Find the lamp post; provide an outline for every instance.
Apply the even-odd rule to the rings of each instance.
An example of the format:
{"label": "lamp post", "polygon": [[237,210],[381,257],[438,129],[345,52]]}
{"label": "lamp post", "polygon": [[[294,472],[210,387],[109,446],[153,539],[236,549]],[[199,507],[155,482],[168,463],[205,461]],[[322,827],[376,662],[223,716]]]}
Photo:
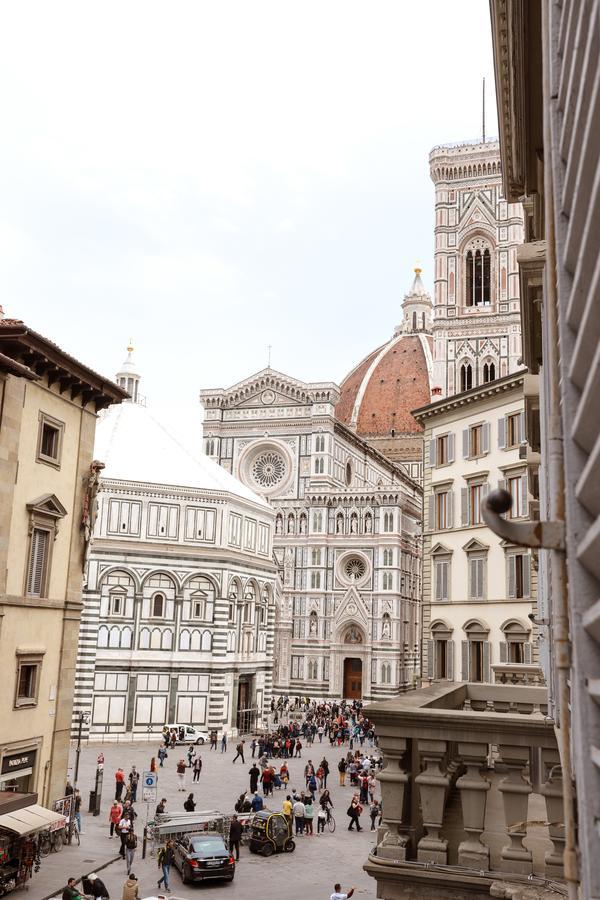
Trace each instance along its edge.
{"label": "lamp post", "polygon": [[84,723],[87,724],[88,718],[81,710],[78,714],[78,733],[76,751],[76,757],[74,775],[74,788],[77,787],[79,770],[79,766],[81,747],[82,728]]}

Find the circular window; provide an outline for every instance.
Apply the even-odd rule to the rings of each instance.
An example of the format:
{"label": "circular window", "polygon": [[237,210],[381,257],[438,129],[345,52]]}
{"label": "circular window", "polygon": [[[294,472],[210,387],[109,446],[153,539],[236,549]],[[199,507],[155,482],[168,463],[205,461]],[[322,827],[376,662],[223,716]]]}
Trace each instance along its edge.
{"label": "circular window", "polygon": [[272,488],[282,482],[286,474],[286,465],[282,456],[275,451],[270,450],[260,453],[254,460],[251,467],[252,478],[259,486],[265,488]]}
{"label": "circular window", "polygon": [[367,569],[365,561],[361,558],[357,556],[351,556],[344,563],[344,573],[348,579],[356,581],[362,579],[366,573]]}

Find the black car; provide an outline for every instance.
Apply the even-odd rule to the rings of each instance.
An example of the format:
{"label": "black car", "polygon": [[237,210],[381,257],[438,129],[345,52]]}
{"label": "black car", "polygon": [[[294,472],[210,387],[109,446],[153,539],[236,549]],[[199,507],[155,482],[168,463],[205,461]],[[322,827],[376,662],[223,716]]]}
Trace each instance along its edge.
{"label": "black car", "polygon": [[217,879],[232,881],[235,874],[235,860],[226,847],[223,837],[219,834],[199,834],[187,834],[174,843],[174,864],[181,874],[182,880],[184,884],[194,881]]}

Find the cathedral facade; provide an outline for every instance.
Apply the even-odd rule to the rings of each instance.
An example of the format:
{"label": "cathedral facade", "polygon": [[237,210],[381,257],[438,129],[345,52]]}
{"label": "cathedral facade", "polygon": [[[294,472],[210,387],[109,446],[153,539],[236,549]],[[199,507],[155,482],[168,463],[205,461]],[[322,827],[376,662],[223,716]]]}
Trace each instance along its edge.
{"label": "cathedral facade", "polygon": [[336,408],[340,398],[339,388],[332,382],[307,384],[268,368],[230,388],[203,391],[205,453],[242,482],[269,501],[275,515],[274,551],[280,575],[276,606],[273,689],[276,694],[373,699],[387,698],[413,686],[419,671],[419,603],[421,579],[421,550],[422,490],[416,481],[336,418]]}
{"label": "cathedral facade", "polygon": [[523,242],[524,216],[522,204],[508,202],[503,195],[499,142],[490,141],[445,145],[434,148],[430,155],[430,173],[435,186],[435,250],[433,340],[434,374],[433,380],[434,400],[472,389],[513,373],[520,368],[521,346],[520,302],[517,248]]}
{"label": "cathedral facade", "polygon": [[227,732],[252,728],[270,710],[277,568],[273,561],[274,513],[266,501],[202,455],[192,456],[152,416],[139,392],[139,380],[130,355],[116,379],[132,396],[118,408],[99,417],[95,448],[98,478],[93,535],[87,563],[76,677],[73,726],[75,735],[83,713],[85,736],[116,738],[125,734],[159,733],[165,724],[178,723]]}

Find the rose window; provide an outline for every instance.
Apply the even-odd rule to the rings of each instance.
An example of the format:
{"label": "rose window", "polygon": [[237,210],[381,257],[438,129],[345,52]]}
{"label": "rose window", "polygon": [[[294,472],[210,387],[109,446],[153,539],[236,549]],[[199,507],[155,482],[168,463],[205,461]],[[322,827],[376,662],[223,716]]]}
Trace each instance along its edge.
{"label": "rose window", "polygon": [[365,561],[358,557],[351,557],[344,563],[344,572],[347,578],[354,580],[360,580],[366,573],[367,569]]}
{"label": "rose window", "polygon": [[273,451],[266,451],[257,456],[252,465],[252,475],[256,483],[262,487],[267,488],[271,488],[277,485],[283,480],[286,472],[286,466],[282,457],[277,453]]}

